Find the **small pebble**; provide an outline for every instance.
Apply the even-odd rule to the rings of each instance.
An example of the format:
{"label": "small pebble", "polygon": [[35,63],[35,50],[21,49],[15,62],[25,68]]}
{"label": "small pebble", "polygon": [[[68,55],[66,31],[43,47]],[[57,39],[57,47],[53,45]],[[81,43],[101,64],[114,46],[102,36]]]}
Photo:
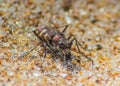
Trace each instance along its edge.
{"label": "small pebble", "polygon": [[61,73],[60,76],[64,78],[69,74],[63,73]]}
{"label": "small pebble", "polygon": [[67,24],[71,24],[72,23],[72,19],[68,16],[66,16],[65,19],[67,23]]}
{"label": "small pebble", "polygon": [[10,46],[10,43],[6,42],[7,43],[3,43],[3,46],[8,47]]}
{"label": "small pebble", "polygon": [[87,48],[87,50],[91,51],[94,50],[98,50],[102,49],[102,46],[98,44],[96,45],[89,45]]}
{"label": "small pebble", "polygon": [[7,71],[7,75],[12,76],[15,74],[11,71]]}
{"label": "small pebble", "polygon": [[33,72],[33,76],[37,77],[40,76],[40,72]]}
{"label": "small pebble", "polygon": [[101,37],[100,36],[96,36],[95,40],[98,42],[101,41]]}
{"label": "small pebble", "polygon": [[99,50],[102,49],[102,46],[98,44],[96,46],[97,48],[95,49]]}

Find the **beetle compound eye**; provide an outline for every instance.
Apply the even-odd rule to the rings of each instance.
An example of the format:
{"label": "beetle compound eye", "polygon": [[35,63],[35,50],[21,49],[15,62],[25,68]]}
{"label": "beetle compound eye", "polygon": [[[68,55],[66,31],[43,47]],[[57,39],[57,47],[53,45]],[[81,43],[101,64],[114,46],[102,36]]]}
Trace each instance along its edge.
{"label": "beetle compound eye", "polygon": [[64,43],[60,43],[60,45],[64,45]]}
{"label": "beetle compound eye", "polygon": [[59,46],[61,47],[65,47],[65,43],[61,42],[59,42]]}
{"label": "beetle compound eye", "polygon": [[69,46],[71,47],[73,43],[74,42],[69,42]]}

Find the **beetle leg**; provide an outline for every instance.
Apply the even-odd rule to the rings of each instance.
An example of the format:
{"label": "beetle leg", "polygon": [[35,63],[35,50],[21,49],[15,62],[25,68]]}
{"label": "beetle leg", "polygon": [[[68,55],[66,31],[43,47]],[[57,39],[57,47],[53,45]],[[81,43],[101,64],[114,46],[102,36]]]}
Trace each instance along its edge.
{"label": "beetle leg", "polygon": [[52,44],[51,45],[49,41],[45,41],[46,45],[46,46],[50,51],[55,52],[56,51],[55,47],[56,47],[54,43]]}
{"label": "beetle leg", "polygon": [[64,67],[66,63],[66,57],[64,53],[63,56],[63,60],[62,67]]}
{"label": "beetle leg", "polygon": [[72,33],[67,39],[70,40],[73,35]]}
{"label": "beetle leg", "polygon": [[61,33],[64,33],[68,27],[68,25],[65,25],[65,27],[62,31]]}
{"label": "beetle leg", "polygon": [[66,57],[65,52],[60,49],[59,51],[61,52],[63,56],[63,61],[62,66],[63,68],[66,62]]}
{"label": "beetle leg", "polygon": [[85,51],[86,49],[81,45],[83,44],[79,44],[81,43],[76,39],[74,35],[70,35],[68,39],[70,40],[71,36],[72,37],[74,38],[70,41],[73,42],[75,40],[76,45],[79,53],[83,55],[85,57],[87,57],[85,58],[92,62],[92,65],[94,65],[93,60],[85,55],[84,53],[80,51],[79,46],[80,45]]}
{"label": "beetle leg", "polygon": [[65,55],[63,55],[63,61],[62,65],[64,68],[65,63],[65,59],[66,59]]}
{"label": "beetle leg", "polygon": [[40,42],[35,45],[37,46],[35,46],[26,52],[25,52],[19,56],[18,57],[18,58],[23,57],[33,51],[40,43]]}
{"label": "beetle leg", "polygon": [[86,56],[86,59],[92,62],[92,65],[94,65],[93,60],[89,57],[87,57],[84,53],[80,51],[78,44],[78,43],[75,39],[77,47],[79,53],[81,53],[85,58]]}
{"label": "beetle leg", "polygon": [[[74,41],[75,40],[78,44],[79,45],[85,50],[86,50],[83,46],[76,38],[72,33],[68,38],[69,41],[72,37],[74,38],[70,41]],[[84,41],[81,42],[84,44]]]}
{"label": "beetle leg", "polygon": [[43,64],[44,60],[46,57],[47,52],[45,48],[45,51],[43,55],[43,60],[42,58],[41,66]]}
{"label": "beetle leg", "polygon": [[78,52],[83,55],[85,56],[85,54],[84,53],[80,51],[80,49],[78,45],[78,43],[74,37],[71,41],[72,43],[75,39],[75,41],[77,48]]}
{"label": "beetle leg", "polygon": [[62,33],[64,33],[68,27],[68,24],[64,24],[66,25],[60,25],[52,27],[54,28],[65,27],[61,32]]}

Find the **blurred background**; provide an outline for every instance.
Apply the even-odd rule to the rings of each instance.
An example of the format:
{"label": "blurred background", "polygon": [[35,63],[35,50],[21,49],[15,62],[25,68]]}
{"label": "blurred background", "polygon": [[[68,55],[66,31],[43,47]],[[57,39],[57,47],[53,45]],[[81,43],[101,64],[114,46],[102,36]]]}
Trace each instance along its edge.
{"label": "blurred background", "polygon": [[[0,85],[3,86],[42,86],[120,86],[120,65],[119,67],[120,61],[120,4],[120,0],[0,0]],[[71,33],[74,34],[79,41],[81,40],[85,41],[88,49],[93,51],[87,52],[89,51],[83,51],[94,60],[94,67],[87,61],[81,64],[81,71],[77,72],[71,72],[61,68],[61,61],[53,61],[50,55],[47,56],[43,70],[41,72],[41,65],[40,61],[42,56],[44,52],[40,46],[34,50],[28,55],[21,59],[17,59],[18,56],[32,48],[39,41],[36,37],[32,32],[34,30],[40,25],[57,26],[62,25],[66,25],[67,23],[69,26],[64,36],[68,37]],[[62,28],[58,28],[58,30],[62,30]],[[75,44],[72,49],[76,51],[74,48]]]}

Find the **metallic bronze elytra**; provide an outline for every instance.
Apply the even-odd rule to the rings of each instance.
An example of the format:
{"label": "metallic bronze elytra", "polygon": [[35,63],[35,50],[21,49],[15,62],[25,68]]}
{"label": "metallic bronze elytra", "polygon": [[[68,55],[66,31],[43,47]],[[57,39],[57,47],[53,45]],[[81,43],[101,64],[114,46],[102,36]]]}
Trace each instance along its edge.
{"label": "metallic bronze elytra", "polygon": [[[34,34],[41,40],[43,44],[46,48],[48,50],[49,50],[55,54],[61,52],[62,53],[64,58],[64,63],[66,59],[70,58],[71,54],[70,49],[72,45],[72,41],[69,40],[65,38],[63,33],[67,28],[68,27],[66,24],[66,26],[62,32],[56,31],[58,30],[53,29],[53,27],[41,26],[39,26],[37,30],[34,31]],[[65,56],[70,56],[68,57]]]}
{"label": "metallic bronze elytra", "polygon": [[[61,32],[60,32],[56,30],[51,27],[43,26],[39,26],[37,30],[34,31],[35,35],[41,40],[45,42],[49,42],[49,44],[57,46],[61,49],[70,49],[72,44],[72,42],[64,37],[63,31]],[[65,29],[68,27],[67,25]]]}

